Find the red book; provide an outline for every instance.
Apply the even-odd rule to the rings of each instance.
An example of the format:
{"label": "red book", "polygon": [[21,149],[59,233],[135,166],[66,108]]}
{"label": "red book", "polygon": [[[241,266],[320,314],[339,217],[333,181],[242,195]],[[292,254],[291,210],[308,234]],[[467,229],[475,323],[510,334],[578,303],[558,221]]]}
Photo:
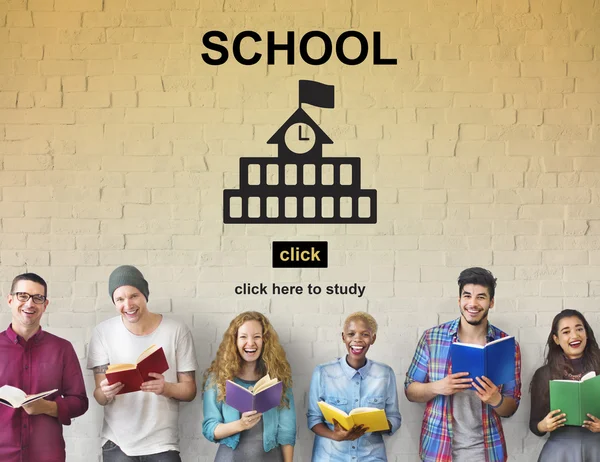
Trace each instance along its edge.
{"label": "red book", "polygon": [[106,377],[110,385],[120,382],[126,386],[117,394],[122,394],[139,391],[143,382],[156,380],[148,374],[151,372],[161,374],[169,369],[168,363],[162,347],[152,345],[138,357],[136,364],[119,364],[109,365],[106,373]]}

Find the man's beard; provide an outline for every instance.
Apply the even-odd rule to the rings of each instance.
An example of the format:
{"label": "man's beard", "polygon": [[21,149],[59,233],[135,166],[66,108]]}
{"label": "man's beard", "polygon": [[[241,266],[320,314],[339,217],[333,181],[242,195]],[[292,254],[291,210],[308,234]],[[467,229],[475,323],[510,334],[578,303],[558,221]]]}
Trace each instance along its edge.
{"label": "man's beard", "polygon": [[481,325],[484,321],[487,321],[488,313],[489,313],[489,309],[483,311],[483,315],[480,320],[474,321],[469,321],[465,315],[463,310],[461,310],[461,314],[464,320],[469,324],[475,326]]}

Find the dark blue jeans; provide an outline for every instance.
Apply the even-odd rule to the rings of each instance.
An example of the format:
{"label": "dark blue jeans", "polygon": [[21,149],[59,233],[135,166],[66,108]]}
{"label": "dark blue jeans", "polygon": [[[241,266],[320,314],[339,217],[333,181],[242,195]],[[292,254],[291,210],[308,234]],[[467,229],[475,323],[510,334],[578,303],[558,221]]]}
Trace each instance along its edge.
{"label": "dark blue jeans", "polygon": [[103,445],[102,450],[103,462],[182,462],[178,451],[168,451],[155,454],[139,456],[128,456],[113,442],[109,440]]}

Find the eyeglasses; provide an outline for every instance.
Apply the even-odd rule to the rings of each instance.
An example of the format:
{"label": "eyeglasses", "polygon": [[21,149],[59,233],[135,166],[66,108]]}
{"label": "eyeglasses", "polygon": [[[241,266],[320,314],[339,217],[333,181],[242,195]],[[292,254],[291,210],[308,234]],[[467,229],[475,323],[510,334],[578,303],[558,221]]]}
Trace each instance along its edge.
{"label": "eyeglasses", "polygon": [[43,304],[46,300],[46,296],[37,294],[33,295],[30,294],[25,292],[17,292],[10,294],[16,296],[17,300],[18,300],[22,302],[26,302],[31,298],[32,298],[34,303],[37,304]]}

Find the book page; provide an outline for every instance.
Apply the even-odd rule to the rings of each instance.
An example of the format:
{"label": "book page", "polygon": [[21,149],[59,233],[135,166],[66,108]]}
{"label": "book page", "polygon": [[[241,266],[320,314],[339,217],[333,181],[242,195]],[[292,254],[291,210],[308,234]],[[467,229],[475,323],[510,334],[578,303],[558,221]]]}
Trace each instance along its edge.
{"label": "book page", "polygon": [[106,372],[107,374],[121,371],[130,370],[136,369],[137,366],[134,364],[115,364],[113,365],[109,365]]}
{"label": "book page", "polygon": [[31,395],[27,395],[27,399],[24,401],[22,405],[28,404],[32,402],[50,395],[51,394],[57,391],[58,391],[58,389],[54,389],[49,391],[48,391],[37,394]]}
{"label": "book page", "polygon": [[589,379],[596,377],[596,375],[595,371],[591,371],[587,373],[581,378],[581,380],[582,382]]}
{"label": "book page", "polygon": [[581,380],[575,380],[559,379],[555,379],[551,381],[557,382],[578,383],[597,377],[595,371],[591,371],[582,376]]}
{"label": "book page", "polygon": [[353,415],[361,413],[372,412],[381,410],[379,408],[365,407],[358,407],[360,408],[356,408],[351,411],[350,411],[349,415]]}
{"label": "book page", "polygon": [[253,389],[253,394],[257,394],[275,385],[280,382],[276,379],[278,378],[274,378],[260,384],[260,386],[258,385],[258,381],[257,383]]}
{"label": "book page", "polygon": [[499,339],[497,339],[486,344],[486,346],[491,345],[505,341],[509,340],[513,338],[513,336],[507,336]]}
{"label": "book page", "polygon": [[7,385],[3,385],[5,386],[0,387],[0,398],[8,402],[14,407],[19,407],[21,403],[25,401],[27,397],[25,392],[15,387]]}
{"label": "book page", "polygon": [[137,363],[141,362],[141,361],[149,356],[156,351],[162,347],[153,344],[148,348],[141,353],[137,360]]}
{"label": "book page", "polygon": [[465,347],[475,348],[479,349],[483,349],[485,346],[486,345],[473,344],[469,343],[455,342],[452,344],[455,345]]}
{"label": "book page", "polygon": [[253,392],[255,392],[261,388],[263,384],[270,381],[271,379],[269,374],[267,372],[267,374],[256,382],[252,389]]}

